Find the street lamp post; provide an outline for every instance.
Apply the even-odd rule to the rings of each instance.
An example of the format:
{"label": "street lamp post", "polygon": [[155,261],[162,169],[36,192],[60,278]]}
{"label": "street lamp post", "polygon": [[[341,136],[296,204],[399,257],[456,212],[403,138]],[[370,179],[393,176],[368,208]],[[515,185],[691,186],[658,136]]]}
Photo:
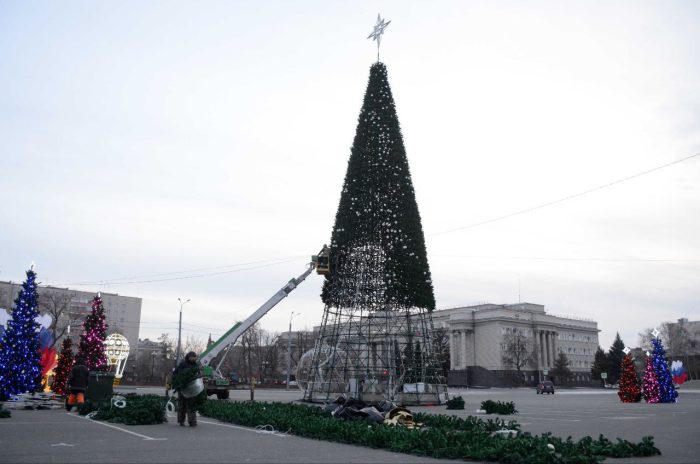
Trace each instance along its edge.
{"label": "street lamp post", "polygon": [[[286,389],[289,390],[291,365],[291,334],[292,320],[295,315],[293,310],[290,316],[288,336],[288,340],[287,349],[288,353],[287,360],[287,368],[286,385]],[[301,315],[298,312],[296,315]]]}
{"label": "street lamp post", "polygon": [[155,359],[158,353],[157,351],[152,351],[151,356],[152,354],[152,366],[150,380],[152,383],[153,379],[154,371]]}
{"label": "street lamp post", "polygon": [[186,303],[190,301],[190,299],[185,300],[184,303],[178,296],[178,300],[180,303],[179,321],[178,336],[178,341],[176,354],[175,365],[179,364],[181,349],[181,339],[182,317],[182,311],[183,307]]}

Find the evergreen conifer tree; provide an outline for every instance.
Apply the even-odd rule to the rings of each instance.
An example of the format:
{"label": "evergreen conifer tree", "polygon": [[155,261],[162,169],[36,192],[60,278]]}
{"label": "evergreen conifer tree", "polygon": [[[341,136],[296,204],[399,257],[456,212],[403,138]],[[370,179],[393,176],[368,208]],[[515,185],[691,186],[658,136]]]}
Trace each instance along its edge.
{"label": "evergreen conifer tree", "polygon": [[0,353],[0,401],[6,400],[11,396],[26,392],[33,392],[40,388],[41,382],[41,371],[39,347],[39,324],[35,321],[39,314],[36,276],[33,267],[26,272],[26,279],[23,283],[15,302],[13,310],[2,340],[2,349]]}
{"label": "evergreen conifer tree", "polygon": [[436,307],[421,222],[399,123],[385,65],[378,61],[371,67],[369,81],[360,115],[331,239],[331,272],[323,286],[322,299],[326,305],[337,307],[362,307],[372,310],[393,310],[413,308],[423,308],[431,311]]}
{"label": "evergreen conifer tree", "polygon": [[565,353],[560,352],[554,362],[554,365],[550,372],[550,374],[556,377],[561,383],[565,383],[568,381],[572,374],[571,370],[569,368],[570,362],[567,357]]}
{"label": "evergreen conifer tree", "polygon": [[83,325],[83,330],[80,336],[80,339],[77,357],[83,358],[87,367],[91,371],[109,371],[104,343],[106,337],[107,325],[105,321],[104,306],[99,292],[93,299],[91,313],[87,315]]}
{"label": "evergreen conifer tree", "polygon": [[659,387],[651,356],[647,358],[644,377],[643,379],[642,392],[647,403],[656,403],[660,402]]}
{"label": "evergreen conifer tree", "polygon": [[616,333],[616,337],[608,353],[608,365],[609,369],[608,378],[608,383],[613,384],[618,383],[620,376],[620,372],[622,364],[622,361],[625,356],[624,350],[625,346],[624,342],[621,339],[619,333]]}
{"label": "evergreen conifer tree", "polygon": [[651,357],[654,370],[658,382],[659,390],[659,396],[660,402],[667,403],[675,403],[678,394],[674,387],[668,364],[665,358],[665,352],[661,340],[655,337],[652,341],[654,349]]}
{"label": "evergreen conifer tree", "polygon": [[626,403],[639,402],[641,398],[641,391],[633,360],[629,354],[623,358],[621,370],[621,374],[619,382],[618,396],[620,397],[621,401]]}
{"label": "evergreen conifer tree", "polygon": [[592,379],[597,380],[601,380],[601,373],[608,373],[609,367],[608,360],[606,354],[599,345],[594,356],[594,360],[593,364],[591,368],[591,373]]}
{"label": "evergreen conifer tree", "polygon": [[61,351],[58,356],[54,379],[52,386],[52,390],[56,393],[61,395],[67,393],[67,381],[73,365],[74,363],[74,359],[72,349],[72,340],[67,336],[63,341]]}

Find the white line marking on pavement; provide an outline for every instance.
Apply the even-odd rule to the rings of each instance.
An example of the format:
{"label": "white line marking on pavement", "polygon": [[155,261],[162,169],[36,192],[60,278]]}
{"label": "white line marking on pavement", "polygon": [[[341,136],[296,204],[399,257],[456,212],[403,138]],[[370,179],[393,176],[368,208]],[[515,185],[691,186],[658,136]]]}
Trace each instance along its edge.
{"label": "white line marking on pavement", "polygon": [[89,419],[85,417],[80,416],[76,416],[70,413],[66,413],[67,415],[80,418],[91,422],[97,424],[116,429],[124,432],[130,434],[140,437],[148,441],[160,441],[167,440],[167,438],[156,438],[147,436],[119,427],[100,421]]}
{"label": "white line marking on pavement", "polygon": [[577,422],[581,422],[581,420],[579,419],[564,419],[554,418],[540,417],[528,416],[528,419],[547,420],[554,421],[558,421]]}
{"label": "white line marking on pavement", "polygon": [[49,446],[53,447],[60,446],[64,446],[71,447],[76,446],[75,444],[71,444],[60,442],[62,443],[52,444]]}
{"label": "white line marking on pavement", "polygon": [[[243,427],[239,426],[214,422],[199,420],[198,423],[202,423],[219,426],[230,428],[238,429],[241,430],[256,433],[261,433],[261,431],[260,430]],[[273,435],[280,437],[285,436],[285,435],[274,434],[272,433],[267,433]]]}

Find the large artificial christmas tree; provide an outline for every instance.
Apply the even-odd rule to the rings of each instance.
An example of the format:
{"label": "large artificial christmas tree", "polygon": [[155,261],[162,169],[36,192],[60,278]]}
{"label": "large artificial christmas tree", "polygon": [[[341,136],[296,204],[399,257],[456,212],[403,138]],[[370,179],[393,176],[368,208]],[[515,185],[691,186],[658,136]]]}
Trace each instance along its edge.
{"label": "large artificial christmas tree", "polygon": [[67,393],[67,381],[73,365],[74,363],[74,358],[72,350],[72,340],[67,336],[62,343],[62,349],[58,356],[57,363],[55,370],[54,380],[52,386],[53,391],[58,394],[63,394]]}
{"label": "large artificial christmas tree", "polygon": [[646,362],[645,372],[642,383],[642,392],[647,403],[660,403],[659,386],[651,357],[649,355]]}
{"label": "large artificial christmas tree", "polygon": [[661,403],[675,403],[678,394],[674,387],[668,364],[665,358],[665,352],[661,340],[655,337],[652,342],[654,348],[651,357],[654,370],[657,378],[659,389],[659,398]]}
{"label": "large artificial christmas tree", "polygon": [[26,272],[26,279],[23,283],[15,302],[13,310],[1,343],[2,347],[0,354],[0,401],[6,400],[11,396],[26,392],[33,392],[40,388],[41,382],[41,372],[39,346],[39,330],[40,324],[35,321],[39,314],[36,276],[33,267]]}
{"label": "large artificial christmas tree", "polygon": [[[304,399],[313,401],[332,399],[345,392],[368,401],[384,399],[398,400],[406,404],[413,402],[441,402],[444,391],[444,380],[434,348],[431,311],[436,307],[422,227],[398,119],[385,64],[378,62],[371,66],[369,79],[352,147],[330,243],[330,269],[321,294],[325,309],[313,356],[306,365],[301,364],[301,372],[307,379]],[[414,400],[407,398],[405,394],[414,394]]]}
{"label": "large artificial christmas tree", "polygon": [[371,66],[369,81],[360,115],[331,239],[331,272],[323,288],[322,299],[325,304],[336,307],[354,307],[361,303],[369,309],[382,309],[388,306],[393,310],[419,307],[432,311],[435,307],[435,301],[421,222],[395,106],[389,84],[385,64],[378,62]]}
{"label": "large artificial christmas tree", "polygon": [[639,402],[641,398],[641,390],[639,384],[639,382],[632,358],[628,353],[623,359],[621,369],[618,394],[622,402],[628,403]]}
{"label": "large artificial christmas tree", "polygon": [[77,357],[82,358],[90,371],[109,371],[104,342],[106,338],[107,325],[105,321],[104,306],[99,292],[92,300],[91,309],[91,313],[87,315],[83,325],[83,330],[80,336],[80,340]]}

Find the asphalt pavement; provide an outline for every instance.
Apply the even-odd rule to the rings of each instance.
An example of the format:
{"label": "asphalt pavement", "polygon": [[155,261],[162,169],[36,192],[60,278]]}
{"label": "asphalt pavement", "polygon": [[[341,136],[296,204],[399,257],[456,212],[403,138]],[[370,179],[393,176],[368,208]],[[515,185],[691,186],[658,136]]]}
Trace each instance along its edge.
{"label": "asphalt pavement", "polygon": [[[11,419],[0,419],[0,463],[225,463],[385,463],[452,462],[296,437],[277,432],[268,433],[200,417],[197,428],[179,427],[172,416],[166,424],[137,426],[128,426],[95,421],[61,410],[13,410]],[[444,406],[409,408],[413,411],[440,414],[473,415],[494,418],[476,413],[483,400],[514,401],[519,414],[501,418],[520,422],[522,430],[537,434],[552,432],[555,436],[579,438],[589,435],[596,439],[600,433],[613,440],[618,437],[637,442],[644,436],[651,435],[663,455],[645,458],[623,459],[607,459],[613,463],[700,463],[700,440],[696,439],[700,426],[700,389],[681,388],[677,404],[622,404],[613,390],[558,389],[554,395],[536,395],[534,389],[514,389],[451,390],[451,395],[461,395],[466,401],[465,411],[447,411]],[[271,390],[257,389],[254,396],[257,401],[291,402],[302,398],[299,390]],[[232,391],[230,402],[250,400],[249,390]],[[137,389],[138,393],[164,394],[163,389]]]}

